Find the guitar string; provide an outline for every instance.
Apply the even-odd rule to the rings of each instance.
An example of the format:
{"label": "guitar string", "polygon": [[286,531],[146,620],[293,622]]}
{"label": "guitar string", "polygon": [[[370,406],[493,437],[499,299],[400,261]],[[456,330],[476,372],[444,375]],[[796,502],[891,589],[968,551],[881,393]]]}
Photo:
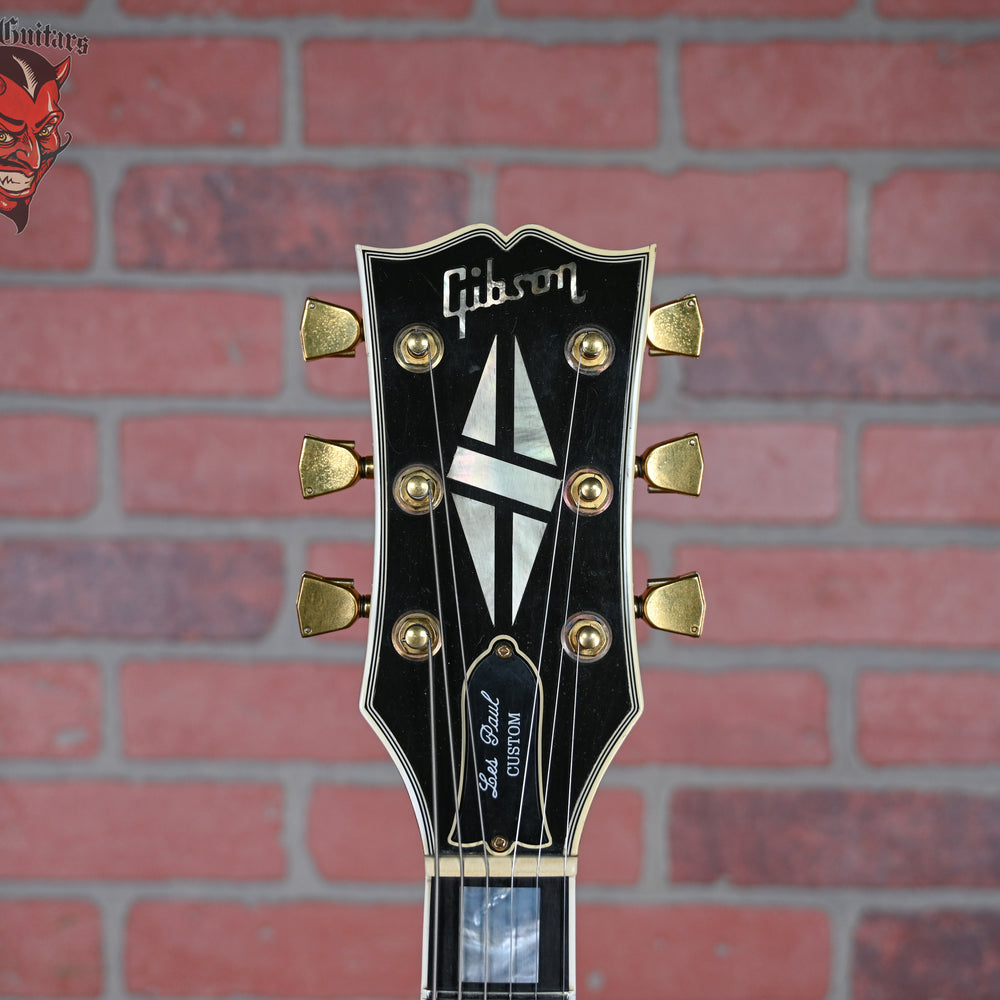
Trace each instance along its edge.
{"label": "guitar string", "polygon": [[[563,938],[564,945],[568,944],[569,913],[568,908],[568,864],[572,793],[572,776],[575,751],[575,743],[577,708],[577,696],[579,673],[579,647],[574,662],[574,692],[569,725],[570,741],[567,781],[567,796],[565,826],[563,837]],[[568,623],[571,597],[571,588],[574,577],[575,559],[580,513],[579,499],[575,506],[569,563],[566,579],[566,595],[563,620]],[[556,741],[555,722],[554,717],[546,779],[546,792],[548,792],[553,764]],[[563,668],[566,658],[566,652],[561,649],[557,683],[557,696],[561,702],[561,695]],[[565,982],[565,973],[569,970],[564,969],[563,985],[568,988],[569,984]]]}
{"label": "guitar string", "polygon": [[[455,818],[460,864],[459,921],[461,926],[464,910],[464,867],[461,862],[462,854],[462,838],[458,804],[459,796],[455,762],[454,739],[448,680],[446,644],[444,640],[444,619],[440,569],[437,551],[437,538],[432,489],[428,510],[438,618],[442,641],[441,654],[441,670],[446,707],[445,714],[447,722],[452,796],[455,807]],[[432,993],[432,1000],[436,1000],[438,994],[437,977],[437,959],[440,942],[439,934],[442,885],[440,871],[440,829],[434,828],[433,835],[435,880],[434,889],[434,921],[435,929],[433,947],[435,978]],[[429,670],[430,725],[436,735],[433,670]],[[432,736],[432,772],[436,783],[438,759],[436,736]],[[458,952],[458,999],[462,999],[462,953]],[[428,665],[433,663],[433,636],[428,634]],[[434,819],[436,825],[440,820],[440,812],[435,802]],[[458,628],[461,646],[461,625],[459,621]],[[434,409],[437,424],[436,405]]]}
{"label": "guitar string", "polygon": [[[562,895],[563,893],[563,942],[568,943],[570,913],[569,908],[569,884],[568,867],[573,779],[573,770],[575,759],[575,742],[577,718],[580,663],[580,647],[578,641],[574,661],[574,668],[572,709],[570,723],[570,742],[566,789],[566,824],[564,834]],[[564,611],[564,621],[568,623],[570,607],[572,582],[574,578],[575,556],[577,545],[580,516],[580,500],[578,496],[575,508],[572,541],[567,575],[566,596]],[[564,652],[560,659],[560,677],[565,656]],[[553,731],[552,749],[555,745],[555,735]],[[549,769],[551,769],[552,755],[550,751]]]}
{"label": "guitar string", "polygon": [[[437,549],[437,537],[432,488],[428,510],[438,618],[442,641],[441,656],[441,673],[446,704],[445,715],[447,723],[452,796],[455,812],[456,838],[458,842],[459,866],[459,928],[464,923],[464,882],[463,843],[459,805],[459,793],[455,759],[454,735],[450,699],[450,693],[445,636],[445,618],[441,587],[441,575]],[[440,874],[440,845],[441,827],[434,830],[435,883],[434,888],[434,906],[435,934],[433,947],[435,963],[440,945],[439,931],[440,925],[440,903],[443,886]],[[462,1000],[462,949],[458,948],[457,957],[457,990],[458,1000]],[[433,380],[431,375],[432,409],[437,428],[438,422]],[[431,697],[431,725],[434,726],[433,686],[434,678],[432,674],[429,678]],[[435,741],[432,750],[432,769],[436,770],[438,759],[438,748]],[[428,635],[429,661],[433,658],[433,638]],[[456,613],[457,628],[461,643],[461,623]],[[435,807],[435,824],[440,824],[440,814]],[[437,998],[437,981],[431,998]],[[447,497],[442,495],[443,502],[447,503]],[[464,648],[461,656],[464,663]]]}
{"label": "guitar string", "polygon": [[[552,547],[539,648],[538,677],[532,709],[532,723],[529,727],[529,735],[534,725],[538,725],[537,744],[541,744],[542,727],[540,718],[536,721],[542,662],[544,653],[557,559],[558,540],[561,523],[563,505],[561,496],[558,505],[552,543]],[[544,825],[549,795],[560,694],[562,667],[562,656],[561,651],[554,696],[550,744],[541,804],[542,820]],[[577,366],[574,380],[566,438],[566,442],[561,481],[564,485],[567,480],[579,388],[580,370]],[[536,856],[535,886],[536,896],[540,901],[540,879],[541,849]],[[537,974],[534,986],[534,999],[538,999],[538,979]],[[518,823],[523,805],[526,780],[523,787]],[[512,865],[512,889],[514,869]]]}
{"label": "guitar string", "polygon": [[[429,641],[427,661],[428,673],[428,699],[431,764],[432,814],[436,818],[439,814],[439,805],[437,771],[437,746],[435,712],[433,657],[433,643]],[[431,1000],[436,1000],[438,993],[438,979],[437,942],[439,938],[440,918],[440,852],[438,848],[436,831],[431,830],[434,849],[434,903],[432,909],[433,937],[434,945],[428,958],[430,967]]]}
{"label": "guitar string", "polygon": [[[447,722],[452,799],[454,806],[460,868],[459,879],[459,927],[464,917],[464,886],[463,841],[459,808],[459,793],[455,754],[454,737],[444,627],[443,605],[440,582],[440,569],[438,561],[433,499],[430,500],[429,519],[438,617],[442,639],[441,672],[445,703],[445,717]],[[434,829],[435,884],[434,888],[435,924],[434,953],[436,961],[439,946],[440,906],[442,887],[440,872],[440,841],[441,829]],[[457,955],[458,970],[457,986],[458,1000],[462,1000],[462,952],[460,948]],[[431,696],[431,726],[435,726],[433,694],[434,678],[432,673],[429,678]],[[435,739],[432,748],[432,769],[436,772],[438,757],[438,747]],[[429,663],[433,658],[433,639],[429,635]],[[440,814],[435,806],[435,823],[440,823]],[[437,996],[436,982],[433,997]]]}
{"label": "guitar string", "polygon": [[580,650],[578,645],[574,661],[574,682],[572,716],[572,720],[570,728],[570,745],[568,769],[567,786],[565,845],[563,855],[563,940],[567,942],[570,928],[569,881],[568,872],[570,813],[572,802],[572,784],[575,755],[575,743],[580,669]]}
{"label": "guitar string", "polygon": [[[557,510],[555,529],[552,541],[552,553],[542,631],[542,641],[539,647],[538,662],[528,731],[529,751],[525,758],[526,766],[533,745],[541,742],[541,727],[540,704],[541,669],[547,625],[549,602],[551,596],[555,562],[555,555],[562,512],[561,502]],[[516,862],[527,787],[530,776],[525,765],[519,801],[511,861],[511,875],[509,899],[509,916],[511,928],[516,926],[514,918],[514,897]],[[563,484],[567,477],[570,444],[574,421],[579,374],[577,369],[571,405],[562,477]],[[540,826],[538,834],[538,851],[536,863],[536,893],[540,892],[540,871],[541,845],[544,839],[547,786],[540,804]],[[513,932],[510,937],[508,963],[508,999],[512,1000],[515,939]],[[555,709],[558,703],[558,689],[554,703],[553,726],[555,723]],[[540,935],[536,935],[536,953],[540,948]],[[535,993],[537,997],[538,971],[536,967]],[[538,729],[537,740],[533,734],[537,724]],[[537,766],[540,772],[540,760]]]}
{"label": "guitar string", "polygon": [[[440,625],[442,632],[442,671],[446,700],[452,783],[454,791],[456,834],[459,864],[459,901],[457,955],[457,1000],[462,1000],[464,973],[465,877],[464,840],[461,829],[459,777],[455,763],[451,706],[445,658],[444,627],[436,537],[434,533],[433,500],[431,506],[432,546]],[[458,589],[456,563],[444,464],[439,415],[433,367],[429,366],[428,373],[431,390],[432,403],[445,521],[445,534],[447,540],[455,608],[466,716],[471,721],[471,698],[466,681],[466,658]],[[480,795],[476,795],[484,864],[484,901],[483,946],[483,998],[486,999],[489,975],[488,963],[489,919],[489,859],[486,840],[485,822]],[[474,775],[478,774],[475,741],[467,740]],[[440,884],[435,898],[440,899]],[[463,743],[466,735],[463,728]]]}

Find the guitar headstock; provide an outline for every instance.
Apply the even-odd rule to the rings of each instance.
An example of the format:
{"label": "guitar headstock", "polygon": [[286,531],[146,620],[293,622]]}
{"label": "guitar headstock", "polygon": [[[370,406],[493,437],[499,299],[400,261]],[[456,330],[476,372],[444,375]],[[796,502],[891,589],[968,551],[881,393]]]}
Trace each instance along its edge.
{"label": "guitar headstock", "polygon": [[[373,414],[373,456],[362,459],[352,443],[305,439],[300,467],[304,496],[319,496],[372,476],[376,501],[375,566],[370,599],[359,594],[352,582],[305,575],[299,601],[300,631],[311,636],[371,615],[361,709],[397,763],[413,801],[427,855],[438,873],[455,864],[473,874],[573,873],[582,827],[597,783],[643,708],[634,629],[637,613],[655,626],[695,637],[701,633],[705,605],[697,575],[651,581],[641,597],[634,597],[631,554],[632,489],[637,474],[656,492],[700,492],[702,456],[695,434],[649,448],[637,459],[634,445],[642,352],[699,354],[702,322],[693,296],[649,312],[654,248],[603,253],[533,226],[505,236],[489,226],[473,226],[419,247],[393,250],[358,247]],[[322,303],[309,302],[302,323],[306,357],[351,354],[361,331],[356,316]]]}

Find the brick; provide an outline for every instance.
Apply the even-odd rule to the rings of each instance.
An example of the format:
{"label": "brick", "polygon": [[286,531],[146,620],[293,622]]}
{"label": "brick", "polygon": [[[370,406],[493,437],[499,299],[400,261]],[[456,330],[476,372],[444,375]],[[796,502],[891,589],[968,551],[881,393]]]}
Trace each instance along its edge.
{"label": "brick", "polygon": [[655,17],[666,16],[711,17],[780,17],[808,18],[834,16],[846,12],[852,6],[853,0],[498,0],[498,8],[504,15],[524,17]]}
{"label": "brick", "polygon": [[1000,120],[994,97],[994,65],[1000,57],[999,42],[963,44],[940,42],[810,41],[788,39],[762,43],[718,44],[688,43],[681,50],[680,85],[685,134],[690,144],[702,148],[797,148],[994,147]]}
{"label": "brick", "polygon": [[93,756],[100,746],[102,693],[100,671],[96,664],[81,661],[0,662],[0,757],[83,758]]}
{"label": "brick", "polygon": [[897,673],[870,671],[860,675],[857,688],[858,746],[861,755],[870,763],[877,765],[910,764],[982,764],[1000,761],[1000,734],[996,722],[1000,715],[1000,676],[988,671],[920,672]]}
{"label": "brick", "polygon": [[52,414],[19,414],[0,417],[0,514],[10,516],[71,516],[85,513],[93,507],[97,496],[97,436],[93,419]]}
{"label": "brick", "polygon": [[675,882],[707,883],[722,880],[738,885],[850,886],[1000,886],[1000,799],[957,793],[815,789],[684,788],[673,794],[669,834],[672,877]]}
{"label": "brick", "polygon": [[451,171],[393,168],[351,171],[309,165],[245,166],[215,164],[136,166],[127,171],[119,189],[114,214],[117,264],[121,267],[171,271],[286,270],[296,271],[355,270],[355,243],[385,246],[416,245],[455,229],[467,220],[468,183],[463,174]]}
{"label": "brick", "polygon": [[11,637],[88,637],[194,639],[253,638],[265,635],[275,620],[283,594],[282,552],[279,544],[263,541],[71,540],[21,539],[0,542],[0,635]]}
{"label": "brick", "polygon": [[[281,389],[283,325],[281,302],[277,296],[197,290],[179,291],[113,288],[0,287],[0,308],[5,318],[0,330],[0,348],[5,362],[0,368],[0,389],[78,395],[112,395],[116,394],[197,396],[270,395]],[[72,351],[66,347],[66,316],[73,316]]]}
{"label": "brick", "polygon": [[1000,913],[988,910],[934,910],[916,913],[867,913],[862,916],[854,935],[852,997],[856,1000],[912,1000],[916,997],[932,997],[938,1000],[967,1000],[1000,996]]}
{"label": "brick", "polygon": [[682,365],[681,376],[685,391],[697,395],[733,395],[755,397],[798,397],[954,399],[1000,398],[1000,360],[996,331],[1000,326],[1000,301],[987,299],[952,300],[940,299],[893,301],[810,299],[792,301],[720,297],[701,302],[708,329],[703,356],[697,362]]}
{"label": "brick", "polygon": [[862,434],[860,468],[862,509],[865,517],[875,521],[901,521],[1000,524],[1000,427],[995,425],[951,426],[876,425],[867,427]]}
{"label": "brick", "polygon": [[1000,209],[1000,171],[978,171],[904,170],[896,173],[873,189],[871,207],[869,265],[872,274],[880,277],[915,276],[972,277],[1000,275],[1000,235],[994,222]]}
{"label": "brick", "polygon": [[676,572],[699,571],[711,604],[703,641],[736,644],[862,643],[866,644],[955,648],[996,647],[1000,642],[1000,622],[993,603],[993,584],[1000,572],[1000,550],[953,547],[913,550],[897,548],[860,548],[826,549],[802,547],[734,548],[692,545],[679,547],[675,559]]}
{"label": "brick", "polygon": [[102,992],[102,954],[100,914],[96,906],[86,901],[50,899],[20,899],[0,901],[0,953],[4,957],[0,969],[0,991],[6,997],[97,997]]}
{"label": "brick", "polygon": [[58,159],[41,181],[31,201],[26,228],[19,235],[9,220],[0,217],[0,232],[4,233],[0,246],[0,269],[22,271],[81,271],[93,263],[95,216],[92,187],[88,173],[80,167]]}
{"label": "brick", "polygon": [[271,38],[191,37],[100,39],[100,57],[70,77],[73,83],[71,111],[66,114],[75,138],[87,144],[171,145],[271,145],[280,139],[280,102],[282,90],[281,53],[279,43]]}
{"label": "brick", "polygon": [[887,17],[936,18],[977,17],[989,18],[1000,16],[1000,2],[996,0],[877,0],[877,13]]}
{"label": "brick", "polygon": [[324,878],[332,880],[417,883],[423,879],[423,855],[419,830],[406,790],[400,785],[381,788],[323,785],[314,788],[310,799],[308,819],[308,847],[317,869]]}
{"label": "brick", "polygon": [[317,998],[412,997],[420,982],[422,911],[420,904],[299,902],[250,905],[235,902],[141,901],[130,908],[126,928],[125,978],[128,990],[139,994],[212,996],[227,995]]}
{"label": "brick", "polygon": [[581,1000],[792,1000],[820,1000],[827,996],[830,976],[830,929],[827,914],[817,910],[770,907],[732,907],[713,905],[682,905],[667,907],[590,904],[578,908],[578,989]]}
{"label": "brick", "polygon": [[281,838],[282,793],[278,786],[261,784],[161,783],[135,783],[111,780],[7,782],[0,785],[5,819],[0,835],[0,875],[7,878],[84,879],[274,879],[286,871]]}
{"label": "brick", "polygon": [[727,671],[709,674],[693,671],[645,669],[642,677],[645,711],[617,757],[620,763],[641,764],[654,762],[728,766],[816,766],[830,763],[830,749],[827,728],[827,690],[820,674],[798,670]]}
{"label": "brick", "polygon": [[[324,396],[347,399],[352,398],[369,399],[369,388],[366,352],[361,347],[353,358],[337,358],[309,364],[306,370],[306,384],[309,389]],[[369,429],[368,436],[372,435]]]}
{"label": "brick", "polygon": [[645,810],[642,795],[637,790],[600,786],[584,824],[580,848],[580,884],[635,884],[641,876],[644,847],[643,827]]}
{"label": "brick", "polygon": [[[408,796],[402,787],[372,788],[344,785],[322,785],[315,788],[310,802],[308,844],[313,860],[324,878],[341,881],[416,882],[422,878],[423,866],[419,829]],[[643,805],[640,793],[626,789],[604,788],[599,791],[585,825],[581,849],[581,880],[591,884],[629,884],[637,881],[641,869]]]}
{"label": "brick", "polygon": [[[354,578],[358,590],[366,593],[370,591],[373,573],[373,543],[340,541],[311,542],[308,549],[307,560],[312,571],[324,576]],[[357,641],[367,627],[367,622],[361,620],[343,634],[351,634],[352,641]]]}
{"label": "brick", "polygon": [[121,682],[124,751],[129,757],[150,759],[193,758],[224,759],[355,761],[384,761],[386,753],[356,707],[361,686],[361,668],[330,663],[278,662],[225,662],[202,660],[129,661],[122,667]]}
{"label": "brick", "polygon": [[[628,148],[655,146],[658,138],[658,79],[656,46],[647,43],[547,45],[493,39],[395,40],[314,40],[305,43],[302,54],[306,142],[315,145],[499,144],[521,146]],[[330,101],[330,93],[352,93],[351,101]],[[506,81],[500,92],[496,80]]]}
{"label": "brick", "polygon": [[[27,13],[40,12],[81,13],[85,8],[88,0],[13,0],[5,5],[5,13]],[[34,27],[34,24],[22,23],[16,27]]]}
{"label": "brick", "polygon": [[397,17],[402,18],[463,18],[470,12],[473,0],[120,0],[122,9],[132,14],[152,16],[165,16],[173,14],[208,16],[227,13],[244,17],[286,17],[330,14],[338,17],[351,18]]}
{"label": "brick", "polygon": [[[498,170],[496,208],[500,228],[507,232],[531,218],[542,218],[552,227],[590,245],[608,248],[630,248],[657,243],[656,270],[721,274],[815,274],[840,272],[846,264],[846,175],[838,169],[795,170],[765,169],[743,173],[688,169],[666,176],[637,168],[547,167],[511,166]],[[615,211],[607,211],[609,197],[614,199]]]}
{"label": "brick", "polygon": [[[819,522],[835,519],[840,511],[839,463],[841,431],[835,425],[761,422],[744,422],[736,424],[698,422],[697,430],[705,456],[706,472],[700,497],[651,494],[644,483],[636,482],[634,516],[666,521],[751,522],[764,523]],[[640,452],[653,443],[692,432],[687,424],[640,424]]]}
{"label": "brick", "polygon": [[361,516],[371,521],[374,513],[373,485],[367,480],[334,495],[303,500],[296,470],[303,436],[307,432],[334,439],[354,439],[361,454],[371,455],[371,424],[368,420],[344,418],[323,422],[314,417],[255,417],[189,414],[173,416],[132,418],[123,422],[121,432],[122,500],[125,511],[133,513],[160,513],[220,516]]}

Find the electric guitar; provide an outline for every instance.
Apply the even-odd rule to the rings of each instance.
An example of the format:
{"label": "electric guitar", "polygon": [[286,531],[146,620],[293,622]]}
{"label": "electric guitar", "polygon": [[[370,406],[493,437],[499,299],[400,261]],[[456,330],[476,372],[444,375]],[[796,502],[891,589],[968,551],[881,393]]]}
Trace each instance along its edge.
{"label": "electric guitar", "polygon": [[508,235],[479,224],[411,249],[357,248],[364,316],[312,299],[306,301],[301,332],[305,359],[351,355],[365,330],[373,415],[373,457],[361,457],[352,442],[305,437],[299,463],[303,497],[315,498],[372,477],[376,501],[374,577],[370,596],[362,596],[351,581],[304,574],[297,605],[303,637],[347,627],[360,616],[371,617],[360,709],[396,763],[413,803],[425,854],[423,998],[569,998],[575,995],[574,897],[579,842],[598,782],[642,710],[634,620],[690,637],[701,634],[705,604],[698,574],[650,581],[641,597],[634,597],[631,562],[632,481],[639,475],[657,492],[700,493],[703,462],[696,434],[659,444],[635,458],[635,429],[642,353],[699,355],[703,328],[696,298],[689,296],[649,312],[655,247],[619,252],[598,251],[533,225]]}

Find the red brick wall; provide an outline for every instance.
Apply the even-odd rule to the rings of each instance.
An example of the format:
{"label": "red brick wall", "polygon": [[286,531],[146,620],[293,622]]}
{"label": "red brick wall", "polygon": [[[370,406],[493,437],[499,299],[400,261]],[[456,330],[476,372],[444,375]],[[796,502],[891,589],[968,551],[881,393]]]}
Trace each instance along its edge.
{"label": "red brick wall", "polygon": [[699,429],[708,463],[702,498],[636,496],[637,550],[643,573],[701,570],[710,607],[699,643],[642,633],[647,710],[600,792],[583,836],[579,900],[580,1000],[994,1000],[1000,993],[1000,276],[1000,2],[989,0],[13,0],[3,15],[88,35],[62,97],[73,142],[42,182],[22,236],[0,218],[0,388],[0,997],[414,997],[419,976],[422,867],[416,825],[391,763],[356,711],[364,626],[315,644],[298,640],[292,602],[301,570],[371,579],[370,492],[303,504],[294,471],[302,433],[366,439],[363,360],[302,366],[295,335],[303,296],[317,293],[357,306],[353,244],[410,245],[478,220],[509,228],[535,221],[600,247],[658,244],[657,298],[699,292],[708,331],[702,360],[647,362],[641,443]]}

